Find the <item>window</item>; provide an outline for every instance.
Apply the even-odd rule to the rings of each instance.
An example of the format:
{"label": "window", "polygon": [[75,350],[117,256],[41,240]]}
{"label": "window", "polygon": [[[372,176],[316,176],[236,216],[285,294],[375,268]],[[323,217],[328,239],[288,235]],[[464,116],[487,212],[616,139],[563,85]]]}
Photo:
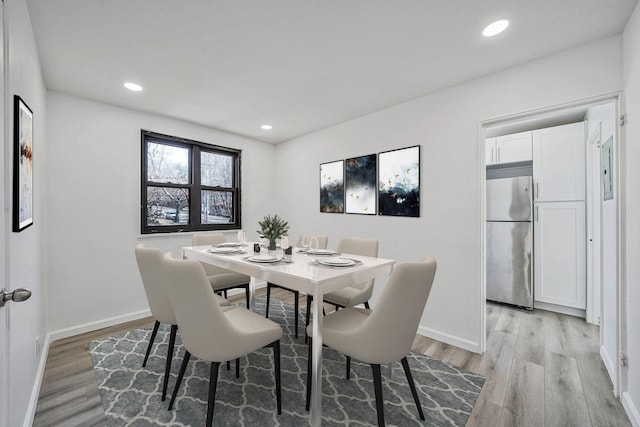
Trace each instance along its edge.
{"label": "window", "polygon": [[185,231],[236,229],[241,227],[240,218],[240,151],[190,140],[155,133],[142,130],[142,154],[141,229],[143,234]]}

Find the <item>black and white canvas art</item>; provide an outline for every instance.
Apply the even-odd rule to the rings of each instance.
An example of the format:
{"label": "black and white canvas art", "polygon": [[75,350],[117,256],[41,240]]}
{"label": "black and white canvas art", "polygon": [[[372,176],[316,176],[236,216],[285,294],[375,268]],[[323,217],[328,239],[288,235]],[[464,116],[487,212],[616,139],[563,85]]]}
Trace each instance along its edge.
{"label": "black and white canvas art", "polygon": [[327,213],[344,213],[344,160],[320,164],[320,211]]}
{"label": "black and white canvas art", "polygon": [[375,154],[345,159],[345,203],[346,213],[351,213],[376,215],[376,187],[377,155]]}
{"label": "black and white canvas art", "polygon": [[416,217],[420,217],[420,145],[401,149],[379,153],[379,180],[378,197],[379,215]]}

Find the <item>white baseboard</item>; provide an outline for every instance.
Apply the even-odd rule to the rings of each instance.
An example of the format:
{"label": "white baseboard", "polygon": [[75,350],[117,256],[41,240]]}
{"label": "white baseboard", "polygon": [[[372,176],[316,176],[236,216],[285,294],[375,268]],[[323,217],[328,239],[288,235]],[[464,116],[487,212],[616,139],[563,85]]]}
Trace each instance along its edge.
{"label": "white baseboard", "polygon": [[141,311],[109,318],[97,321],[71,327],[55,331],[49,333],[50,337],[50,342],[61,339],[81,334],[98,330],[104,328],[151,316],[151,310],[147,309]]}
{"label": "white baseboard", "polygon": [[543,310],[550,311],[582,318],[586,318],[586,310],[570,307],[549,303],[537,301],[534,301],[534,308]]}
{"label": "white baseboard", "polygon": [[29,403],[26,411],[24,420],[23,427],[32,427],[37,407],[39,394],[46,366],[50,344],[51,343],[50,334],[47,334],[43,343],[37,370],[34,381],[34,383],[30,397]]}
{"label": "white baseboard", "polygon": [[600,346],[600,356],[606,369],[614,388],[613,392],[616,397],[618,397],[619,393],[616,386],[615,375],[615,365],[614,361],[609,354],[604,346]]}
{"label": "white baseboard", "polygon": [[429,338],[473,352],[477,353],[481,353],[480,343],[473,341],[468,340],[452,335],[447,334],[427,327],[419,326],[418,329],[418,334],[425,336]]}
{"label": "white baseboard", "polygon": [[640,412],[639,408],[637,408],[628,392],[623,392],[621,400],[627,414],[631,422],[634,427],[640,427]]}

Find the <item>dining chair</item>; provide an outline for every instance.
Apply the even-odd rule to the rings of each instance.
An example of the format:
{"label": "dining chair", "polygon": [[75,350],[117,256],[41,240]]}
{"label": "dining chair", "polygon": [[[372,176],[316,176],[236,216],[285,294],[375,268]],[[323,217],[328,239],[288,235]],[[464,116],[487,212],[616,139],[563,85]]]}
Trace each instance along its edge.
{"label": "dining chair", "polygon": [[201,264],[197,261],[177,259],[169,252],[163,259],[163,272],[167,277],[166,285],[185,349],[183,360],[169,405],[169,410],[173,408],[186,368],[191,356],[210,362],[210,378],[207,409],[206,426],[212,425],[219,367],[221,362],[235,359],[264,347],[273,347],[277,406],[277,413],[281,414],[280,343],[283,332],[279,325],[249,310],[238,309],[223,311],[216,301],[208,282],[206,274]]}
{"label": "dining chair", "polygon": [[[269,310],[271,291],[272,288],[278,288],[290,291],[294,293],[294,316],[295,334],[295,338],[298,338],[299,312],[299,291],[288,288],[271,282],[267,282],[266,305],[265,315],[268,319],[269,315]],[[309,235],[309,237],[316,237],[318,241],[318,249],[326,249],[328,242],[328,236],[322,235]],[[304,235],[300,235],[297,242],[295,246],[298,247],[302,247],[302,242]]]}
{"label": "dining chair", "polygon": [[[344,286],[336,291],[325,294],[322,301],[335,305],[336,309],[346,307],[352,307],[363,303],[366,309],[370,308],[368,301],[372,296],[375,278],[365,282]],[[345,237],[340,240],[338,244],[337,251],[341,253],[367,256],[374,257],[378,256],[378,240],[350,237]],[[306,307],[306,326],[309,326],[312,296],[307,294]],[[305,343],[307,338],[305,337]]]}
{"label": "dining chair", "polygon": [[[206,263],[202,263],[211,286],[214,292],[223,294],[226,299],[228,289],[242,288],[245,290],[246,300],[246,308],[250,309],[250,290],[249,286],[250,278],[249,276],[234,272]],[[192,236],[192,246],[213,245],[224,243],[225,239],[223,233],[194,233]]]}
{"label": "dining chair", "polygon": [[[424,415],[406,356],[410,350],[432,286],[437,264],[432,257],[426,256],[419,262],[396,264],[388,282],[378,300],[374,310],[351,307],[331,313],[324,318],[321,332],[323,344],[347,355],[347,379],[349,379],[350,361],[352,357],[371,365],[373,377],[378,422],[379,426],[385,426],[380,365],[400,361],[401,362],[421,420],[425,420]],[[311,393],[312,339],[312,327],[306,327],[310,337],[309,342],[306,409],[309,410]]]}

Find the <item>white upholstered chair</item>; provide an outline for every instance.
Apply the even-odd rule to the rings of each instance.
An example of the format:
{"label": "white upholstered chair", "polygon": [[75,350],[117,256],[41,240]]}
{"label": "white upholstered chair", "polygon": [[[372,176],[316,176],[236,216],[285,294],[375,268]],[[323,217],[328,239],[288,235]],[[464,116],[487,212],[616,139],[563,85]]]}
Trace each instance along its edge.
{"label": "white upholstered chair", "polygon": [[[225,298],[227,297],[227,290],[237,288],[242,288],[245,290],[246,302],[246,307],[250,308],[250,292],[249,287],[250,277],[242,274],[233,272],[228,270],[205,263],[202,263],[212,289],[217,293],[223,293]],[[223,233],[194,233],[192,236],[192,246],[213,245],[224,243],[225,239]]]}
{"label": "white upholstered chair", "polygon": [[[401,361],[421,419],[425,419],[406,356],[411,347],[431,289],[436,270],[436,261],[431,257],[425,257],[420,262],[402,263],[395,266],[389,279],[373,310],[349,307],[330,314],[323,319],[322,336],[323,344],[339,351],[347,356],[347,378],[349,378],[349,366],[351,357],[370,364],[372,368],[378,420],[378,426],[385,426],[380,365],[394,362]],[[310,338],[307,379],[307,411],[309,407],[311,391],[311,381],[310,372],[311,368],[312,344]],[[311,336],[313,328],[307,327],[307,333]]]}
{"label": "white upholstered chair", "polygon": [[[272,287],[284,289],[290,291],[294,293],[294,310],[295,338],[298,338],[299,312],[299,291],[284,287],[274,283],[269,282],[267,283],[266,306],[265,315],[268,319],[269,315],[269,307]],[[318,241],[318,249],[326,249],[328,242],[328,236],[322,235],[308,235],[311,237],[316,237]],[[302,240],[304,235],[300,235],[295,246],[298,247],[302,247]]]}
{"label": "white upholstered chair", "polygon": [[180,331],[185,353],[169,406],[172,410],[184,374],[191,355],[211,363],[206,426],[212,425],[218,374],[220,363],[245,355],[263,347],[272,347],[274,352],[277,413],[281,414],[280,347],[280,339],[283,332],[279,325],[249,310],[239,309],[223,311],[216,300],[202,265],[196,261],[175,259],[171,253],[164,255],[163,264],[163,271],[167,278],[168,292]]}
{"label": "white upholstered chair", "polygon": [[[329,293],[324,295],[324,301],[339,307],[352,307],[363,303],[368,310],[370,308],[368,302],[372,295],[374,286],[375,278],[368,281],[343,287],[334,292]],[[337,251],[346,254],[362,255],[372,257],[377,257],[378,253],[378,241],[376,240],[351,237],[341,238],[338,244]],[[312,296],[307,295],[306,310],[306,326],[310,325],[309,324]]]}

